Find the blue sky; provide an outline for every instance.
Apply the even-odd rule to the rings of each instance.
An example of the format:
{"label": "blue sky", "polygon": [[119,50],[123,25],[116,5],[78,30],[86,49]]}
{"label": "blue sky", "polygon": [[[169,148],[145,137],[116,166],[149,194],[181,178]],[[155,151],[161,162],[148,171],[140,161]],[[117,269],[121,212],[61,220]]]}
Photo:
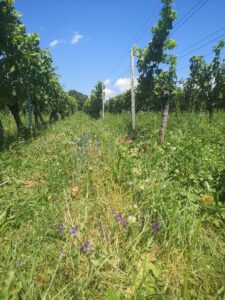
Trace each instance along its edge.
{"label": "blue sky", "polygon": [[[129,49],[134,43],[142,47],[146,46],[151,38],[151,27],[158,21],[160,6],[160,0],[115,0],[111,1],[95,0],[31,0],[27,1],[21,0],[16,0],[15,8],[23,14],[23,20],[28,32],[37,32],[41,39],[41,47],[48,47],[52,54],[55,66],[59,66],[57,72],[62,76],[61,81],[66,90],[73,89],[89,94],[99,80],[106,81],[108,97],[126,89],[129,85]],[[170,36],[178,42],[173,54],[181,53],[178,59],[178,78],[187,77],[190,57],[195,54],[207,55],[206,60],[210,62],[212,49],[222,35],[225,39],[225,0],[191,0],[187,1],[181,0],[175,0],[174,8],[177,10],[178,18],[174,26],[181,26]],[[187,12],[194,13],[193,7],[199,3],[196,9],[202,5],[204,6],[182,25],[182,20],[185,21],[184,17]],[[216,32],[220,31],[183,53],[185,49],[202,39]],[[134,41],[137,36],[139,41]],[[205,45],[214,39],[215,41]],[[197,50],[194,49],[205,46]],[[192,54],[187,54],[194,50]]]}

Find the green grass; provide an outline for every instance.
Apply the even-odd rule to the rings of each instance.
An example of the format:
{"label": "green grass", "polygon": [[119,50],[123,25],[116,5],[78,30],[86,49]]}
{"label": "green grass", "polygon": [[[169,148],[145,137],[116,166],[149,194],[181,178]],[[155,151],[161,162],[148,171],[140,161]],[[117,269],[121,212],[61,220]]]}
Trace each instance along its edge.
{"label": "green grass", "polygon": [[[224,113],[216,114],[212,123],[208,123],[206,115],[171,115],[164,145],[160,146],[157,143],[161,114],[139,114],[137,120],[138,127],[133,140],[127,133],[129,129],[129,114],[115,116],[107,115],[105,120],[92,120],[82,113],[78,113],[69,119],[53,124],[33,140],[15,142],[0,154],[0,239],[1,246],[0,257],[0,299],[137,299],[212,299],[217,300],[224,299],[225,265],[224,220],[225,216],[224,203],[219,201],[225,165],[225,134]],[[90,241],[90,247],[85,252],[79,251],[85,241]],[[76,197],[71,196],[71,187],[78,187],[79,191]],[[126,229],[119,221],[118,213],[126,220]],[[73,226],[77,226],[79,230],[73,235],[69,234]],[[160,223],[158,230],[152,231],[152,224]],[[64,231],[60,233],[57,229],[58,224],[63,224]],[[96,251],[90,255],[87,251],[92,249]],[[14,130],[10,124],[10,135]]]}

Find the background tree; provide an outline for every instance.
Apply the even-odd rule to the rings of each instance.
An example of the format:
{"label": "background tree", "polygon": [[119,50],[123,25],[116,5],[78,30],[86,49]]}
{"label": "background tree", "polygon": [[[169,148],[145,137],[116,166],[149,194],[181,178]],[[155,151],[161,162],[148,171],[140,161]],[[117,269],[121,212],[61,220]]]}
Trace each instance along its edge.
{"label": "background tree", "polygon": [[130,109],[131,104],[130,103],[131,95],[131,91],[129,90],[127,91],[109,99],[106,103],[105,107],[106,111],[107,111],[114,114],[118,113],[122,113],[124,111],[129,111]]}
{"label": "background tree", "polygon": [[222,62],[221,56],[221,52],[225,44],[225,40],[221,40],[213,49],[215,55],[211,63],[207,64],[205,61],[203,56],[193,56],[190,60],[190,77],[185,81],[184,86],[184,93],[186,102],[186,106],[187,110],[193,110],[198,113],[202,110],[206,110],[208,112],[210,121],[212,118],[215,107],[218,110],[223,108],[224,98],[223,90],[225,82],[224,71],[224,59]]}
{"label": "background tree", "polygon": [[[39,42],[39,38],[37,34],[27,34],[24,26],[21,21],[21,15],[14,9],[14,0],[0,0],[0,111],[8,107],[14,118],[18,131],[20,132],[25,129],[20,116],[20,111],[28,112],[29,118],[29,127],[32,128],[32,114],[34,114],[35,123],[35,127],[38,128],[40,123],[45,124],[41,113],[60,114],[62,118],[75,111],[77,107],[77,102],[64,92],[59,82],[59,78],[55,71],[53,64],[52,58],[48,50],[40,49]],[[3,127],[1,122],[0,131],[1,141],[3,136]]]}
{"label": "background tree", "polygon": [[161,145],[164,141],[165,133],[167,127],[169,115],[169,113],[171,101],[175,92],[176,88],[176,78],[177,80],[176,71],[176,64],[177,60],[175,56],[169,55],[167,58],[167,63],[169,64],[169,68],[168,71],[161,71],[159,75],[156,77],[155,82],[155,91],[162,100],[160,101],[162,105],[163,113],[159,137],[159,142]]}
{"label": "background tree", "polygon": [[135,49],[135,53],[138,58],[138,69],[140,74],[138,87],[137,98],[138,106],[146,108],[151,106],[151,101],[154,102],[155,98],[154,92],[155,86],[155,80],[157,76],[159,76],[162,71],[163,64],[167,63],[167,56],[165,53],[166,50],[172,50],[176,46],[176,42],[168,38],[170,31],[173,27],[173,23],[176,18],[176,11],[172,9],[173,0],[162,0],[163,7],[160,13],[161,17],[157,25],[153,27],[152,31],[153,37],[146,48],[142,49],[136,46]]}
{"label": "background tree", "polygon": [[21,50],[26,41],[25,26],[20,22],[21,15],[17,12],[15,10],[13,6],[13,1],[7,0],[2,0],[0,3],[0,69],[0,95],[1,107],[8,106],[14,118],[19,131],[23,126],[19,114],[20,105],[19,98],[19,93],[22,94],[23,78],[22,68],[23,66],[23,54]]}
{"label": "background tree", "polygon": [[91,93],[90,99],[86,100],[84,104],[83,110],[92,117],[97,119],[98,118],[100,117],[100,113],[102,108],[103,92],[103,87],[102,82],[99,81],[95,87],[95,88]]}
{"label": "background tree", "polygon": [[214,104],[213,102],[214,107],[218,110],[221,109],[225,109],[225,59],[222,60],[221,55],[221,53],[225,45],[225,40],[222,40],[218,42],[218,43],[214,48],[213,50],[215,55],[212,64],[213,84],[212,99],[214,99]]}
{"label": "background tree", "polygon": [[75,90],[69,90],[68,93],[69,95],[77,100],[78,104],[78,110],[82,110],[84,105],[85,101],[88,100],[88,96],[81,93]]}
{"label": "background tree", "polygon": [[209,101],[211,90],[211,77],[210,66],[205,63],[203,56],[193,56],[190,60],[190,78],[188,78],[186,83],[184,87],[185,97],[187,101],[189,107],[193,107],[195,112],[199,113],[203,108],[206,108],[206,103],[209,103]]}

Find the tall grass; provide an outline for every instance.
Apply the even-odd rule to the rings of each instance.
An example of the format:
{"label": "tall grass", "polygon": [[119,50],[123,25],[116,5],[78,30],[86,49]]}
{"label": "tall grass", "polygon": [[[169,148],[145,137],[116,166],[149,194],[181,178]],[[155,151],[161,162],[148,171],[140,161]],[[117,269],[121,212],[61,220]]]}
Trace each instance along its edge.
{"label": "tall grass", "polygon": [[[209,124],[205,115],[171,115],[164,145],[157,145],[160,121],[160,114],[139,114],[137,121],[138,127],[134,137],[128,134],[130,115],[124,114],[117,116],[106,115],[105,120],[92,120],[80,113],[64,121],[60,121],[52,125],[28,144],[15,143],[13,147],[1,153],[0,202],[0,237],[1,241],[0,264],[0,299],[20,298],[27,299],[223,299],[225,275],[223,261],[225,253],[224,234],[224,203],[216,201],[218,189],[217,183],[224,168],[225,130],[224,113],[217,114],[213,122]],[[72,188],[79,193],[71,193]]]}

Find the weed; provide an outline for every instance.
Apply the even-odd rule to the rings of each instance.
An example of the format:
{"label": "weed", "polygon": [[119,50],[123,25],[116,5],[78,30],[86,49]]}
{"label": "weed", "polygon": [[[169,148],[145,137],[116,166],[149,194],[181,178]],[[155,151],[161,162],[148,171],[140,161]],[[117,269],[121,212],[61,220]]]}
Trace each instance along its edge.
{"label": "weed", "polygon": [[[2,299],[76,299],[223,299],[225,274],[222,261],[225,254],[224,233],[224,224],[225,212],[223,199],[224,141],[224,113],[218,113],[212,123],[208,124],[206,115],[171,114],[165,145],[157,145],[160,114],[141,114],[137,116],[138,132],[132,140],[127,131],[128,113],[117,116],[106,115],[105,120],[91,120],[81,112],[75,116],[51,125],[40,134],[26,142],[14,139],[14,144],[0,154],[0,236],[1,242],[0,265],[0,294]],[[13,135],[13,128],[10,128],[9,135]]]}

